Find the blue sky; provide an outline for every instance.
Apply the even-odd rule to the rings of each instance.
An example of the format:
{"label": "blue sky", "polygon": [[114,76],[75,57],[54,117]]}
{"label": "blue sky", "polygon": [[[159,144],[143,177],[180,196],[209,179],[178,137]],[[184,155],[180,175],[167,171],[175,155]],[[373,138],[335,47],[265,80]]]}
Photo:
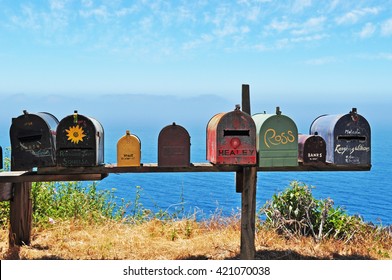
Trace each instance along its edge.
{"label": "blue sky", "polygon": [[254,91],[279,96],[325,94],[332,96],[382,97],[391,94],[392,52],[392,1],[355,1],[346,0],[318,1],[306,0],[284,1],[262,0],[214,1],[172,1],[70,0],[24,1],[0,0],[0,93],[53,94],[141,93],[187,95],[211,94],[226,95],[237,95],[242,83],[249,83]]}

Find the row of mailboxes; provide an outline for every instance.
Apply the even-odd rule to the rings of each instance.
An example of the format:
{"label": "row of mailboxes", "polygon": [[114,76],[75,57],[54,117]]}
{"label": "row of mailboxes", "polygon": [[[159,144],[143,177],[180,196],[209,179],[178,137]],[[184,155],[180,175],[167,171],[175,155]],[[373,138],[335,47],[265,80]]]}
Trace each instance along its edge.
{"label": "row of mailboxes", "polygon": [[[322,115],[312,122],[309,135],[299,134],[295,122],[277,108],[276,114],[256,114],[251,116],[240,110],[239,106],[233,111],[214,115],[208,122],[206,132],[206,159],[215,165],[257,165],[261,167],[288,166],[296,166],[300,163],[305,164],[332,163],[338,165],[361,164],[370,165],[370,127],[366,119],[357,113],[355,107],[349,114],[333,115]],[[52,114],[46,113],[29,114],[25,110],[23,115],[13,119],[10,130],[11,148],[11,169],[16,170],[27,170],[36,167],[62,166],[66,167],[83,166],[96,166],[104,163],[104,131],[102,125],[95,119],[81,115],[76,111],[59,122]],[[158,166],[182,167],[190,165],[190,136],[185,128],[174,123],[163,128],[158,137]],[[139,166],[141,158],[141,141],[137,136],[128,132],[117,142],[117,166]]]}
{"label": "row of mailboxes", "polygon": [[78,114],[77,111],[59,121],[56,117],[48,113],[29,113],[25,110],[23,115],[12,119],[12,123],[10,129],[11,155],[11,170],[28,170],[37,167],[41,167],[62,166],[66,167],[81,166],[95,166],[104,163],[104,151],[103,147],[104,139],[104,134],[102,125],[95,119]]}
{"label": "row of mailboxes", "polygon": [[366,119],[357,113],[354,107],[349,114],[331,115],[323,115],[315,119],[311,126],[309,135],[298,134],[296,123],[288,117],[282,114],[278,106],[276,114],[256,114],[251,117],[237,108],[233,112],[216,114],[210,120],[207,126],[207,160],[215,164],[230,164],[251,165],[256,164],[256,153],[258,166],[263,167],[275,167],[296,166],[300,164],[311,164],[330,163],[338,165],[348,165],[357,164],[370,165],[371,161],[370,152],[370,126]]}

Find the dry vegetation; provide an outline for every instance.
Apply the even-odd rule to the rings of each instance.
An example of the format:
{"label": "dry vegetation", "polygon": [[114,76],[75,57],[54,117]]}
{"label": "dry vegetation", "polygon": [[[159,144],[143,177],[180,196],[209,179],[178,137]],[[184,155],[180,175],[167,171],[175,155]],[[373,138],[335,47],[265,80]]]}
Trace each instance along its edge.
{"label": "dry vegetation", "polygon": [[[238,218],[227,218],[225,219],[213,219],[207,222],[197,222],[192,220],[170,221],[153,220],[133,225],[109,220],[105,223],[95,224],[73,221],[58,222],[45,228],[32,228],[32,245],[13,248],[8,248],[8,229],[4,228],[0,230],[1,241],[0,246],[0,259],[64,259],[68,260],[97,259],[113,260],[118,259],[137,260],[152,259],[156,260],[201,259],[238,259],[240,250],[240,232]],[[366,234],[362,233],[346,242],[330,238],[316,243],[312,237],[296,237],[288,238],[278,234],[274,231],[262,228],[257,230],[256,239],[256,259],[392,259],[392,238],[389,233],[381,231],[373,231]]]}

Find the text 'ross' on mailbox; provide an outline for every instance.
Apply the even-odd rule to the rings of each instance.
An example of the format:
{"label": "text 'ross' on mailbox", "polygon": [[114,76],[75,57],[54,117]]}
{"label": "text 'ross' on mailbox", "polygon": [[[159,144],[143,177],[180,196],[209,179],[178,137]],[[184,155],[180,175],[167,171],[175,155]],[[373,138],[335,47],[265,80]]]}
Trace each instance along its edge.
{"label": "text 'ross' on mailbox", "polygon": [[207,160],[214,164],[229,165],[255,165],[257,160],[256,149],[256,139],[255,135],[256,131],[255,124],[250,115],[240,110],[240,107],[237,105],[235,110],[230,112],[217,114],[212,117],[207,124],[206,138],[206,156]]}
{"label": "text 'ross' on mailbox", "polygon": [[357,109],[353,108],[348,114],[324,115],[320,116],[313,121],[310,128],[310,134],[317,134],[323,137],[326,142],[327,151],[326,158],[326,162],[338,165],[371,165],[371,129],[367,120],[362,116],[357,113]]}
{"label": "text 'ross' on mailbox", "polygon": [[79,114],[76,110],[73,114],[66,117],[61,120],[57,128],[57,163],[59,166],[70,167],[95,166],[100,165],[104,163],[104,131],[102,126],[96,119]]}

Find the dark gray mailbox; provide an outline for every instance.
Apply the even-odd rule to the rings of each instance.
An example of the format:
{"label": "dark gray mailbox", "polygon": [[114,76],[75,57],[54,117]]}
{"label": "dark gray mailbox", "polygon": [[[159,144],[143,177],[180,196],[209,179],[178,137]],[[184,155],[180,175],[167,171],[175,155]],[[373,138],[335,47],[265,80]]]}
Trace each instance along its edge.
{"label": "dark gray mailbox", "polygon": [[100,165],[104,163],[104,131],[102,126],[98,121],[93,118],[82,115],[81,116],[76,110],[73,115],[70,115],[61,120],[57,128],[57,162],[58,166],[71,167],[94,166]]}
{"label": "dark gray mailbox", "polygon": [[310,134],[317,134],[325,139],[327,148],[326,161],[337,165],[371,165],[371,130],[368,121],[362,116],[357,113],[357,109],[353,108],[348,114],[328,115],[322,115],[315,119],[311,125],[310,130]]}
{"label": "dark gray mailbox", "polygon": [[34,113],[34,114],[24,111],[24,114],[16,118],[12,118],[12,123],[10,129],[11,155],[11,170],[28,170],[37,167],[42,167],[55,166],[56,162],[56,128],[59,122],[56,117],[49,113]]}
{"label": "dark gray mailbox", "polygon": [[312,135],[298,134],[298,161],[305,165],[310,164],[325,164],[326,160],[326,145],[325,141],[321,136],[317,135]]}

